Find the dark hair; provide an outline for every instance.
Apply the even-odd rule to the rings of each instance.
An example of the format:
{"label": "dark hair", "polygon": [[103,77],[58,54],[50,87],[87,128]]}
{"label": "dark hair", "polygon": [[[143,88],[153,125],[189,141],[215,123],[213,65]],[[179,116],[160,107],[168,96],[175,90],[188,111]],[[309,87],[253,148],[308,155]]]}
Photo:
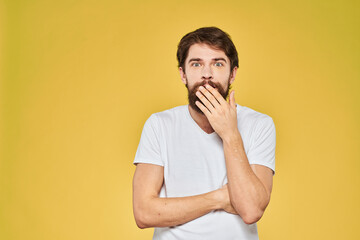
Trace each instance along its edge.
{"label": "dark hair", "polygon": [[178,45],[177,53],[178,67],[180,67],[185,71],[184,64],[185,66],[185,61],[188,55],[188,51],[190,47],[194,44],[199,43],[203,43],[207,44],[215,49],[224,51],[224,52],[230,61],[230,70],[232,71],[236,65],[238,68],[238,56],[237,51],[230,37],[227,33],[216,27],[204,27],[196,30],[185,35],[180,41]]}

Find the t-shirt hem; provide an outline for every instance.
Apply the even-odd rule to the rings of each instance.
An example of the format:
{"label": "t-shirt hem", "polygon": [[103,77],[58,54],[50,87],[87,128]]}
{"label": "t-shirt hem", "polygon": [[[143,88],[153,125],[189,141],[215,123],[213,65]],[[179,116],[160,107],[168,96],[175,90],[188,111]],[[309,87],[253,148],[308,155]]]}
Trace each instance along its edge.
{"label": "t-shirt hem", "polygon": [[142,159],[144,158],[140,159],[134,160],[133,164],[135,165],[139,163],[144,163],[158,165],[164,167],[164,164],[162,163],[160,163],[151,159]]}
{"label": "t-shirt hem", "polygon": [[273,171],[273,175],[275,175],[275,169],[272,165],[260,162],[251,162],[250,165],[253,164],[261,165],[265,166],[269,168]]}

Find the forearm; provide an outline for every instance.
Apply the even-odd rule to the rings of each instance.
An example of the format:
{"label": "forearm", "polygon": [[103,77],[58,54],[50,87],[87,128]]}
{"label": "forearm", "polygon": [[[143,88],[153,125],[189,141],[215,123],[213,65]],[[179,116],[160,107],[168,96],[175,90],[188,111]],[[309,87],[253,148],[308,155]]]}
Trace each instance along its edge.
{"label": "forearm", "polygon": [[242,139],[240,134],[237,130],[236,134],[223,139],[223,145],[226,162],[227,173],[229,193],[232,205],[245,222],[252,223],[260,219],[265,209],[269,202],[270,195],[267,191],[265,187],[250,167],[243,145]]}
{"label": "forearm", "polygon": [[137,223],[140,228],[155,227],[165,227],[174,226],[188,222],[204,215],[212,211],[220,208],[220,202],[217,195],[216,191],[211,192],[199,195],[187,197],[171,198],[165,198],[153,197],[142,204],[138,206],[136,215],[138,216]]}

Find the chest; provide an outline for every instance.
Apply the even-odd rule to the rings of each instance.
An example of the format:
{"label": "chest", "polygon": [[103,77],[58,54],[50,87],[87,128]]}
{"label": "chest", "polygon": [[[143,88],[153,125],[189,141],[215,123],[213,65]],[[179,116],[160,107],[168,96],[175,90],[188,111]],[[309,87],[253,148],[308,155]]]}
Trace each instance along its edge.
{"label": "chest", "polygon": [[[175,197],[190,196],[204,193],[218,189],[227,183],[227,176],[224,152],[221,138],[215,133],[211,134],[207,134],[192,124],[186,124],[179,121],[167,124],[162,133],[162,145],[161,154],[164,161],[164,185],[162,191],[166,197]],[[239,131],[242,136],[246,153],[251,141],[251,137],[248,133],[247,128],[242,128],[239,124]]]}

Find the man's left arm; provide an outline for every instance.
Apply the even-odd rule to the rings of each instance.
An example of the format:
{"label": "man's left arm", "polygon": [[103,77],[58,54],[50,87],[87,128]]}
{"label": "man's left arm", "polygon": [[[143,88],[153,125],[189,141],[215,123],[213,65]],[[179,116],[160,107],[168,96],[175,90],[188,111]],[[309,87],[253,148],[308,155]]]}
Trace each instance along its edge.
{"label": "man's left arm", "polygon": [[234,97],[234,91],[230,92],[229,103],[213,88],[209,85],[206,85],[206,88],[200,88],[201,94],[197,94],[202,103],[196,101],[196,104],[205,114],[215,132],[222,138],[226,164],[227,172],[229,194],[233,207],[242,218],[245,223],[250,224],[257,222],[262,216],[269,202],[272,189],[273,173],[271,169],[265,166],[254,164],[250,165],[246,154],[241,136],[237,126],[237,118],[236,105]]}
{"label": "man's left arm", "polygon": [[265,166],[256,164],[250,165],[247,158],[243,145],[241,137],[239,132],[239,136],[235,136],[223,139],[223,143],[226,165],[227,170],[228,186],[231,202],[234,208],[242,218],[245,223],[250,224],[257,222],[262,216],[268,204],[269,204],[272,187],[273,173],[271,169]]}

